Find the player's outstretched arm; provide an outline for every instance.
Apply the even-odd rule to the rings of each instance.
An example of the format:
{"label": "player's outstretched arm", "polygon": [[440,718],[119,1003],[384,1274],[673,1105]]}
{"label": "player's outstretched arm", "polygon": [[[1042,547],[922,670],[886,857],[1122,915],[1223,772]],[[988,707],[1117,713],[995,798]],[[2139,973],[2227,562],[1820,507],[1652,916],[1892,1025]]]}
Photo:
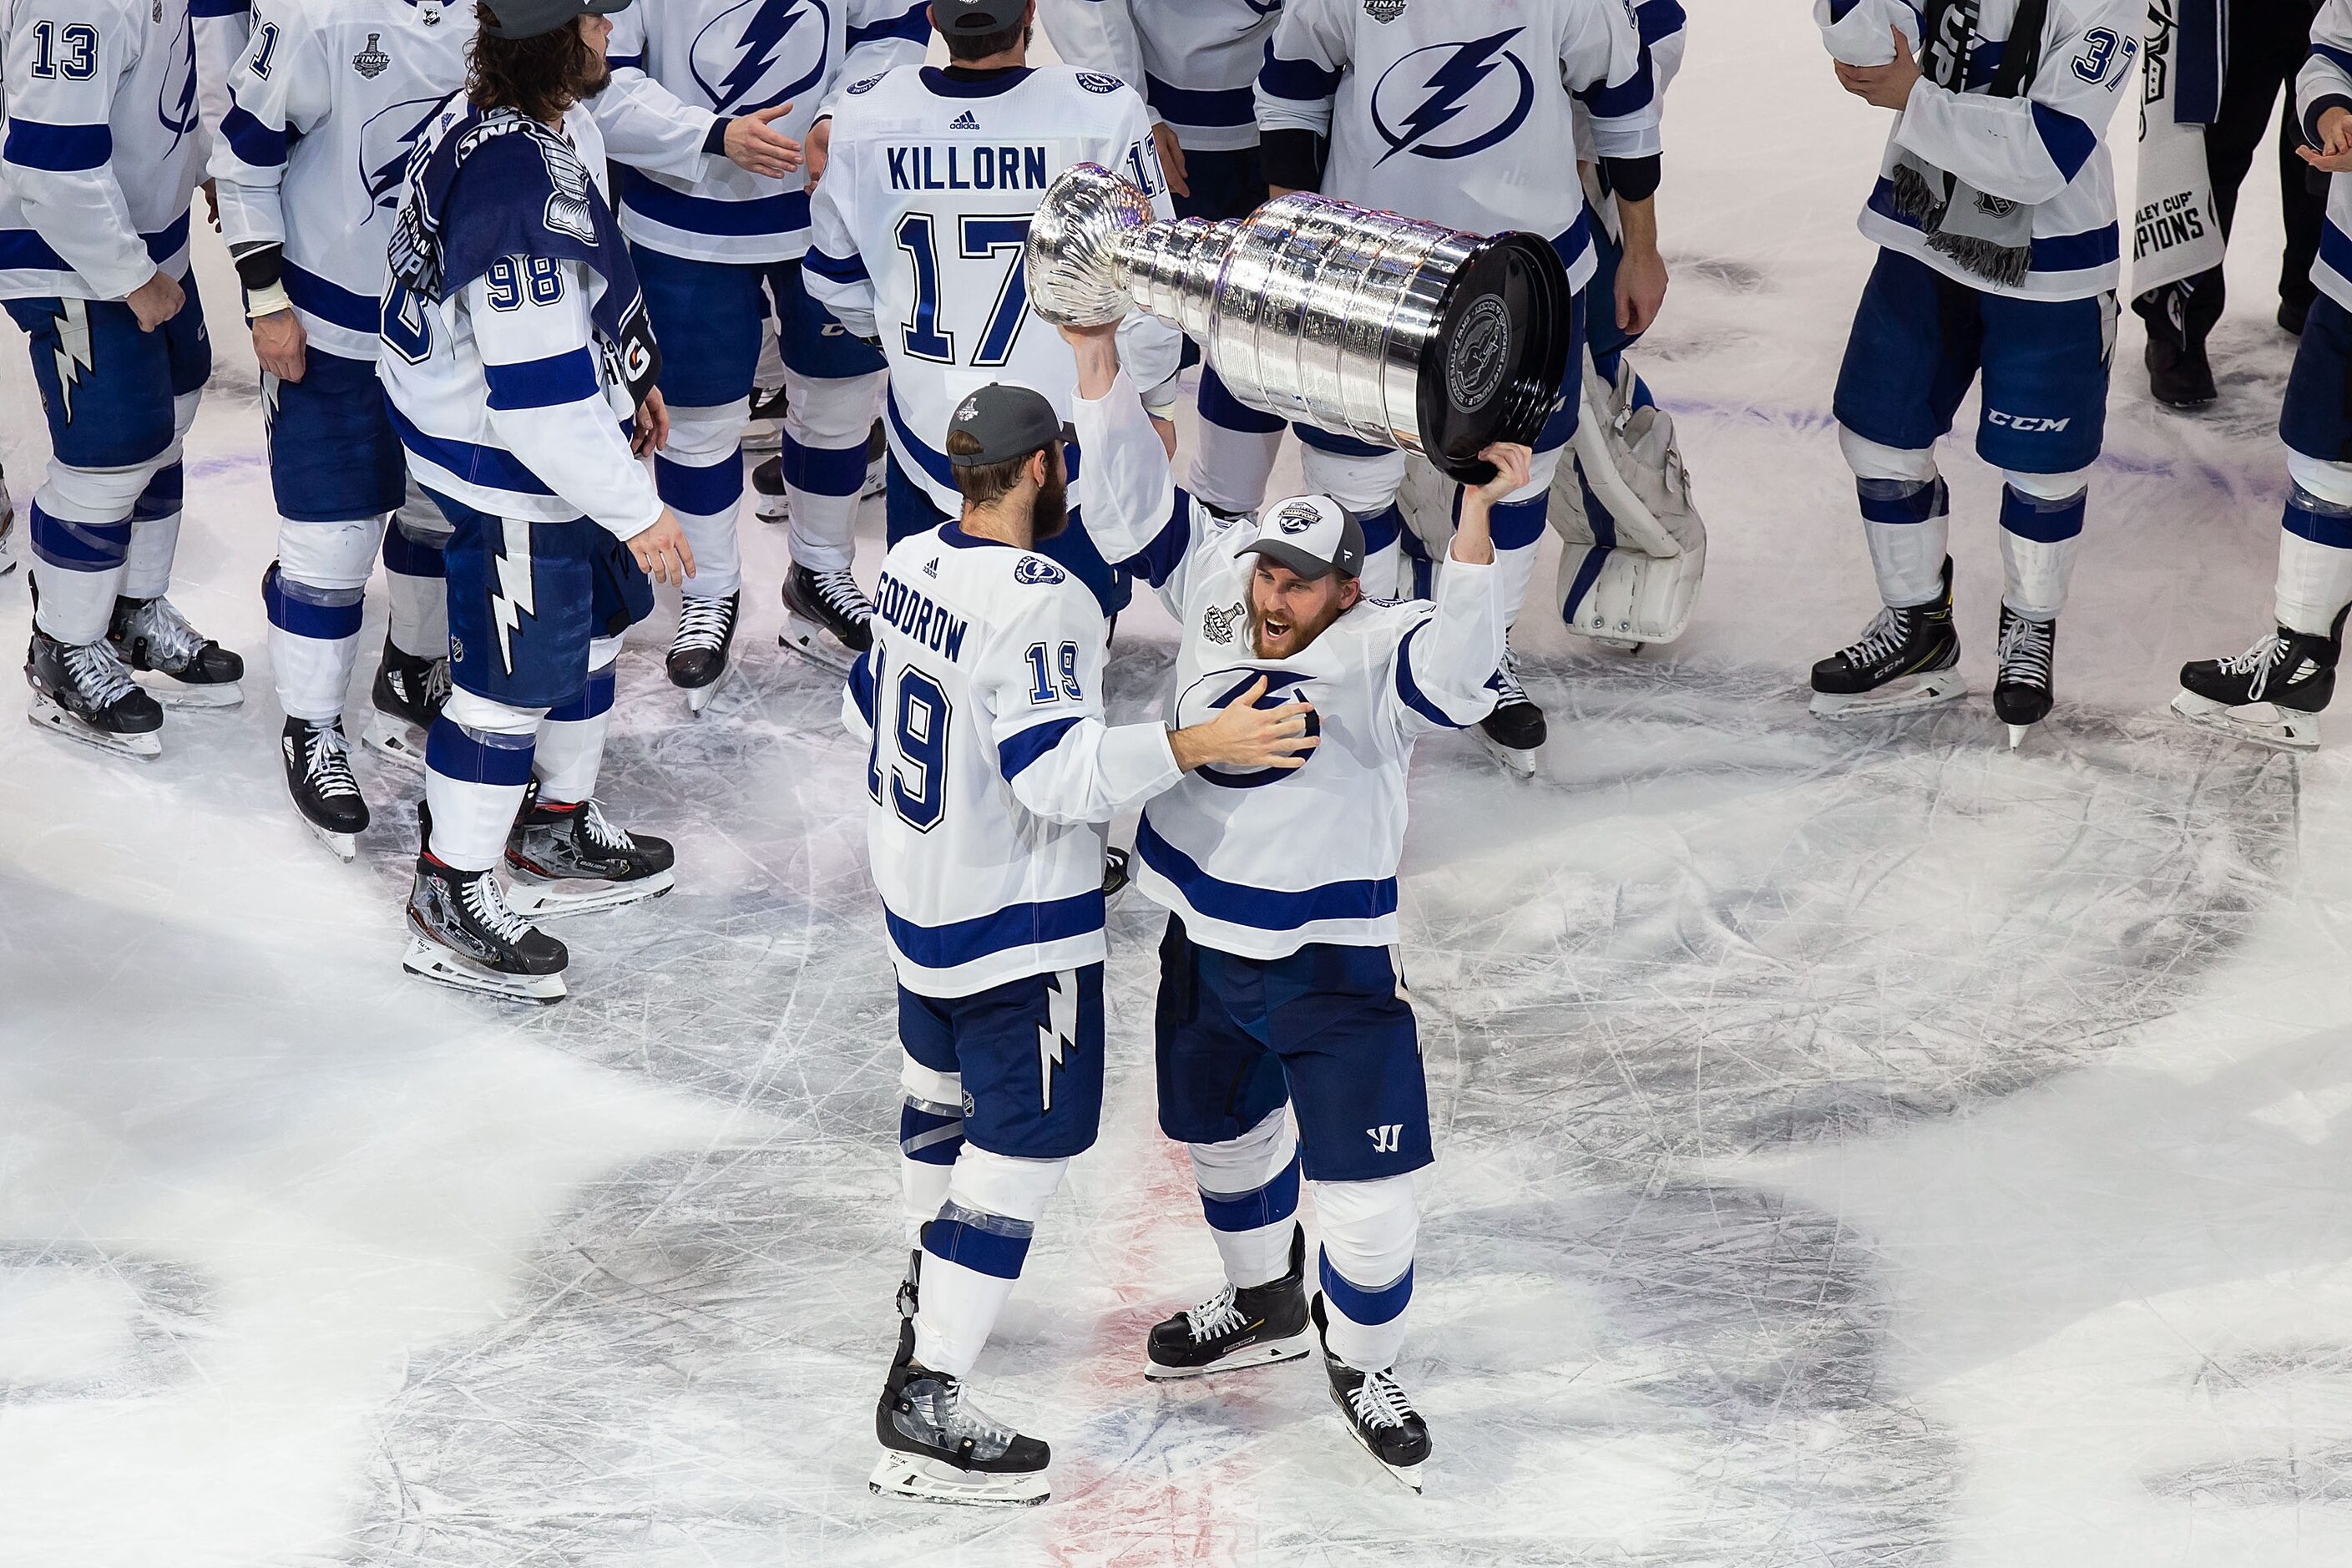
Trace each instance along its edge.
{"label": "player's outstretched arm", "polygon": [[1493,506],[1530,481],[1531,451],[1524,446],[1496,444],[1479,454],[1497,470],[1488,482],[1464,489],[1461,512],[1446,559],[1435,575],[1433,612],[1412,627],[1401,641],[1392,661],[1385,710],[1395,732],[1406,743],[1435,730],[1465,727],[1491,712],[1496,696],[1490,683],[1503,658],[1507,628],[1491,533]]}
{"label": "player's outstretched arm", "polygon": [[1078,387],[1072,417],[1085,458],[1076,485],[1076,511],[1102,558],[1147,579],[1154,587],[1181,598],[1181,569],[1193,543],[1192,500],[1173,484],[1167,450],[1131,380],[1123,372],[1116,325],[1059,329],[1078,360]]}

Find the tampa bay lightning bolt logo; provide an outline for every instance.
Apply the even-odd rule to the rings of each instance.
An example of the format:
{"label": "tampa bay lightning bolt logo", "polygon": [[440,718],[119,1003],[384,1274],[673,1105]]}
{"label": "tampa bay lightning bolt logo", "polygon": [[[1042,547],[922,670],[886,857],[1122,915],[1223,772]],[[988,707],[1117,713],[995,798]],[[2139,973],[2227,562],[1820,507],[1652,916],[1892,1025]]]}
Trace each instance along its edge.
{"label": "tampa bay lightning bolt logo", "polygon": [[357,149],[360,177],[373,203],[366,222],[372,220],[375,209],[390,210],[396,207],[408,161],[417,142],[438,113],[441,98],[421,98],[396,102],[378,111],[362,124]]}
{"label": "tampa bay lightning bolt logo", "polygon": [[743,0],[715,16],[697,36],[689,52],[689,68],[717,113],[742,115],[793,100],[821,80],[826,68],[832,18],[823,0]]}
{"label": "tampa bay lightning bolt logo", "polygon": [[159,86],[158,114],[163,127],[173,133],[174,149],[180,140],[194,131],[198,124],[196,66],[194,55],[192,21],[184,10],[180,27],[171,41],[171,52]]}
{"label": "tampa bay lightning bolt logo", "polygon": [[[1291,670],[1229,668],[1205,673],[1179,694],[1175,718],[1180,728],[1209,721],[1248,690],[1263,676],[1268,687],[1255,705],[1263,710],[1277,708],[1304,697],[1308,676]],[[1198,777],[1218,787],[1239,789],[1263,787],[1304,772],[1318,752],[1308,751],[1305,766],[1298,769],[1265,768],[1244,771],[1229,769],[1220,764],[1206,764],[1196,770]],[[1318,712],[1311,707],[1306,717],[1305,735],[1318,738],[1322,733]]]}
{"label": "tampa bay lightning bolt logo", "polygon": [[1390,148],[1380,162],[1403,153],[1440,161],[1467,157],[1506,140],[1525,122],[1535,102],[1535,79],[1525,63],[1505,47],[1525,28],[1516,27],[1475,41],[1431,45],[1402,57],[1382,74],[1371,94],[1370,107],[1375,128]]}

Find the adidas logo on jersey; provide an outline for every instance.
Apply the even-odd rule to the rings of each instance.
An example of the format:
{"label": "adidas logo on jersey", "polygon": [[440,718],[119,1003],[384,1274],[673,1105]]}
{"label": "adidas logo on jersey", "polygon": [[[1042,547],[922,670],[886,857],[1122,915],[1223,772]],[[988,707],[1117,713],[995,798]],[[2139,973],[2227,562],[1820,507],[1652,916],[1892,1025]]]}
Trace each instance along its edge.
{"label": "adidas logo on jersey", "polygon": [[979,131],[981,127],[974,113],[968,110],[956,118],[950,124],[950,129],[962,131]]}

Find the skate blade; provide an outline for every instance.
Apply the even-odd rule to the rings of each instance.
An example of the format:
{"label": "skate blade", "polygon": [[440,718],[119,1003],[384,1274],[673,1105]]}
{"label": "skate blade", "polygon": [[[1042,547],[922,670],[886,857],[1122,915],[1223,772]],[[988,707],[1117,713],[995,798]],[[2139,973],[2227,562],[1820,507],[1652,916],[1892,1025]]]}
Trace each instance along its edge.
{"label": "skate blade", "polygon": [[1491,756],[1500,763],[1507,773],[1517,778],[1533,778],[1538,773],[1543,747],[1523,750],[1503,746],[1481,729],[1476,732],[1479,742]]}
{"label": "skate blade", "polygon": [[850,652],[827,631],[788,610],[783,627],[778,637],[779,647],[837,674],[847,676],[857,656]]}
{"label": "skate blade", "polygon": [[1956,700],[1966,695],[1965,679],[1956,668],[1902,679],[1870,692],[1844,695],[1814,693],[1810,710],[1817,717],[1835,721],[1919,711]]}
{"label": "skate blade", "polygon": [[663,896],[675,887],[674,871],[666,869],[647,878],[627,882],[513,879],[508,892],[508,903],[517,913],[532,920],[553,919],[613,910]]}
{"label": "skate blade", "polygon": [[886,495],[887,488],[887,462],[877,462],[869,465],[866,480],[860,494],[860,500]]}
{"label": "skate blade", "polygon": [[2175,697],[2170,709],[2195,726],[2239,740],[2292,752],[2315,752],[2320,742],[2317,715],[2283,709],[2266,701],[2234,708],[2185,690]]}
{"label": "skate blade", "polygon": [[690,716],[699,717],[735,674],[736,661],[730,658],[719,676],[706,686],[683,689]]}
{"label": "skate blade", "polygon": [[310,833],[341,860],[346,863],[352,861],[356,855],[356,835],[331,831],[306,819],[304,824]]}
{"label": "skate blade", "polygon": [[37,692],[27,712],[27,719],[36,725],[102,752],[150,761],[161,756],[163,748],[160,732],[119,735],[99,731],[79,720],[47,697]]}
{"label": "skate blade", "polygon": [[762,496],[755,508],[755,514],[761,522],[773,526],[787,526],[791,520],[790,509],[782,497],[772,498]]}
{"label": "skate blade", "polygon": [[545,1005],[562,1000],[568,992],[561,974],[535,976],[501,974],[483,968],[447,949],[414,933],[402,965],[407,973],[461,991]]}
{"label": "skate blade", "polygon": [[133,671],[133,680],[161,704],[168,708],[194,709],[229,709],[240,706],[244,698],[240,682],[190,684],[158,671]]}
{"label": "skate blade", "polygon": [[362,736],[363,743],[384,758],[409,771],[421,773],[425,770],[425,732],[407,721],[378,710],[370,720]]}
{"label": "skate blade", "polygon": [[1340,1405],[1343,1425],[1349,1435],[1383,1471],[1418,1496],[1423,1493],[1423,1486],[1422,1472],[1425,1463],[1404,1466],[1393,1465],[1382,1459],[1371,1447],[1369,1441],[1349,1417],[1335,1391],[1333,1395],[1334,1403]]}
{"label": "skate blade", "polygon": [[1144,1375],[1150,1381],[1174,1381],[1272,1364],[1306,1356],[1309,1349],[1308,1335],[1303,1331],[1297,1335],[1249,1346],[1211,1363],[1195,1367],[1168,1367],[1147,1359]]}
{"label": "skate blade", "polygon": [[1034,1506],[1046,1501],[1051,1494],[1045,1471],[1010,1475],[966,1472],[925,1457],[888,1451],[869,1477],[869,1489],[875,1493],[948,1504]]}

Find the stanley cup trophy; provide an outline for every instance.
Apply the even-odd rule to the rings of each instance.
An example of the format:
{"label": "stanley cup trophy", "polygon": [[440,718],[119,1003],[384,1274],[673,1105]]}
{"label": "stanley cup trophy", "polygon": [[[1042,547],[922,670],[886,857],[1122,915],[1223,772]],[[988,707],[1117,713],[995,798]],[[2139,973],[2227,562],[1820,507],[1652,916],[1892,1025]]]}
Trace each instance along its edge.
{"label": "stanley cup trophy", "polygon": [[1302,193],[1274,199],[1241,221],[1159,220],[1143,191],[1095,163],[1076,163],[1049,185],[1031,226],[1024,258],[1030,304],[1045,321],[1069,326],[1103,325],[1139,308],[1183,330],[1239,401],[1265,412],[1424,457],[1456,479],[1481,483],[1493,470],[1476,454],[1496,441],[1533,446],[1559,399],[1570,353],[1571,295],[1563,264],[1548,241],[1522,232],[1483,237]]}

